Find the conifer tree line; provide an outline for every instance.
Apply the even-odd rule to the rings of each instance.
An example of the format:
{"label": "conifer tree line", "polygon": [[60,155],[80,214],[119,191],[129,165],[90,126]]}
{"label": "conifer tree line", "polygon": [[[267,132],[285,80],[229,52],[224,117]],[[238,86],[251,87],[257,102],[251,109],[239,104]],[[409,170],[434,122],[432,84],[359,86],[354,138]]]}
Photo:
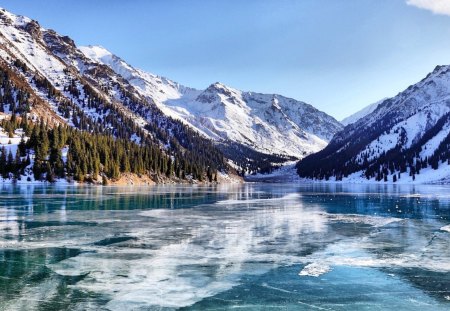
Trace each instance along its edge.
{"label": "conifer tree line", "polygon": [[[12,120],[3,120],[0,125],[12,137],[15,129],[23,128],[26,136],[31,138],[26,142],[21,142],[19,155],[12,155],[12,161],[7,151],[0,152],[0,156],[7,158],[0,169],[5,175],[17,177],[24,174],[26,169],[31,169],[36,179],[46,179],[50,181],[63,177],[68,177],[80,181],[92,179],[99,175],[115,180],[121,173],[127,172],[139,174],[154,174],[183,179],[189,176],[198,180],[217,180],[217,171],[230,169],[223,155],[213,144],[180,122],[166,117],[155,118],[155,122],[149,122],[146,128],[139,127],[124,110],[103,98],[87,83],[82,83],[73,79],[64,86],[63,91],[75,97],[83,93],[84,97],[70,100],[52,85],[46,78],[31,72],[23,62],[17,60],[13,62],[14,70],[0,65],[0,110],[7,105]],[[69,121],[70,126],[49,127],[45,121],[34,123],[27,119],[27,114],[35,105],[27,89],[19,86],[10,77],[19,71],[30,76],[33,84],[47,95],[47,99],[57,103],[58,112]],[[124,103],[149,113],[160,114],[159,110],[153,106],[145,103],[131,104],[133,100],[138,101],[129,94],[123,97]],[[68,146],[67,163],[62,162],[61,150],[64,146]],[[95,117],[85,114],[88,109],[95,112]],[[136,137],[135,143],[131,141],[131,137]]]}
{"label": "conifer tree line", "polygon": [[[60,178],[65,178],[82,182],[88,182],[96,180],[101,176],[107,181],[107,179],[117,180],[122,173],[133,173],[138,175],[159,176],[164,176],[168,178],[184,180],[189,176],[200,181],[205,179],[210,182],[217,181],[217,172],[210,167],[204,172],[198,165],[168,156],[156,146],[147,146],[139,145],[128,140],[118,139],[110,135],[96,134],[90,133],[62,125],[51,128],[44,122],[32,123],[24,117],[18,118],[14,117],[9,120],[2,120],[0,124],[2,128],[11,133],[20,128],[24,129],[24,134],[29,137],[28,142],[22,138],[15,155],[7,151],[4,145],[0,151],[0,170],[3,178],[9,178],[20,179],[22,175],[27,175],[27,171],[33,173],[35,180],[44,180],[52,182]],[[67,150],[66,162],[64,161],[62,151]]]}

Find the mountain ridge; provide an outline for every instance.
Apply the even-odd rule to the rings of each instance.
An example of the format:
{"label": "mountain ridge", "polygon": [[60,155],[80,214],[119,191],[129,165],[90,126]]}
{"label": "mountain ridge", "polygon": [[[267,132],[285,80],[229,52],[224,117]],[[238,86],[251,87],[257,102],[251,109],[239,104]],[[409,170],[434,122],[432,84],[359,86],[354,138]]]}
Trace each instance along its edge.
{"label": "mountain ridge", "polygon": [[[1,8],[0,13],[0,59],[4,66],[8,89],[3,88],[2,93],[8,95],[9,103],[0,107],[13,115],[21,113],[25,119],[45,121],[50,126],[64,124],[91,133],[99,133],[143,145],[152,146],[159,149],[165,160],[158,164],[158,171],[164,171],[161,166],[166,166],[168,157],[176,159],[176,164],[172,161],[171,165],[177,165],[187,175],[194,175],[200,178],[208,171],[216,171],[229,172],[234,170],[227,163],[222,153],[208,140],[202,137],[182,123],[163,114],[155,104],[137,93],[132,85],[105,65],[94,62],[85,57],[70,38],[40,27],[39,23],[28,18],[17,16]],[[11,111],[10,106],[21,108]]]}
{"label": "mountain ridge", "polygon": [[438,66],[418,83],[410,86],[395,97],[385,100],[371,113],[344,128],[344,130],[336,134],[328,146],[323,150],[309,157],[298,163],[297,168],[301,177],[319,179],[347,180],[362,181],[367,180],[396,182],[401,178],[402,180],[430,182],[448,179],[447,173],[450,144],[450,125],[448,121],[450,109],[450,66]]}
{"label": "mountain ridge", "polygon": [[[154,144],[169,156],[197,163],[200,171],[204,172],[208,169],[223,171],[238,169],[247,173],[270,170],[273,166],[288,160],[298,159],[323,148],[341,126],[335,119],[307,104],[277,95],[243,92],[218,83],[211,84],[209,88],[202,90],[187,87],[168,79],[135,68],[103,48],[94,46],[79,48],[70,37],[61,35],[53,30],[41,27],[38,22],[0,9],[0,57],[6,68],[11,69],[14,77],[26,84],[34,101],[30,105],[27,118],[48,120],[49,123],[65,124],[84,131],[102,133],[141,144]],[[195,114],[199,108],[202,114]],[[289,109],[294,104],[297,109]]]}
{"label": "mountain ridge", "polygon": [[344,126],[357,122],[360,119],[371,113],[381,104],[388,98],[385,98],[381,100],[367,106],[345,118],[340,121]]}
{"label": "mountain ridge", "polygon": [[[228,141],[242,146],[263,154],[278,154],[282,156],[281,161],[293,158],[301,159],[306,155],[322,149],[337,131],[342,127],[338,121],[308,104],[276,94],[266,94],[241,91],[218,82],[213,83],[204,90],[199,90],[187,87],[168,79],[134,68],[120,58],[102,47],[96,46],[80,47],[86,56],[107,65],[117,73],[125,77],[137,88],[140,94],[153,100],[160,109],[172,117],[181,120],[207,137],[216,141],[220,144],[229,145]],[[228,153],[229,158],[233,158],[233,153]],[[221,150],[229,150],[228,145]],[[295,111],[290,107],[297,107]]]}

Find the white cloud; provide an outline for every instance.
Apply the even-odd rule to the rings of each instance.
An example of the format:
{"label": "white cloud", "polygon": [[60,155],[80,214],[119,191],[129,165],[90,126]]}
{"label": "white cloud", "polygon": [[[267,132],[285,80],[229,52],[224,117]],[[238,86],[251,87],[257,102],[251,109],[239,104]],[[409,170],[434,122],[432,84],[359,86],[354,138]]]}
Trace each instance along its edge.
{"label": "white cloud", "polygon": [[429,10],[436,14],[449,15],[450,17],[450,0],[406,0],[406,3],[409,5],[415,6],[419,8]]}

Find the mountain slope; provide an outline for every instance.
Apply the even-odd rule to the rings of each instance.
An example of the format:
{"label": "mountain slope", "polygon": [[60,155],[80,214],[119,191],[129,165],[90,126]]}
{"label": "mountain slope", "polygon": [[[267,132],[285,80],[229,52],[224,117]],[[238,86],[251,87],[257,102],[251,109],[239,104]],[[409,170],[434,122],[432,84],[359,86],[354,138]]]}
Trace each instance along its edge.
{"label": "mountain slope", "polygon": [[450,154],[450,66],[438,66],[426,78],[392,98],[384,101],[371,113],[354,123],[347,126],[333,138],[329,145],[322,151],[304,159],[297,166],[300,176],[308,178],[347,180],[356,180],[365,179],[382,181],[411,181],[420,180],[424,182],[432,182],[446,179],[450,176],[448,166]]}
{"label": "mountain slope", "polygon": [[33,120],[42,120],[51,125],[65,124],[84,131],[104,134],[160,149],[168,157],[176,160],[172,165],[179,165],[187,175],[194,175],[198,177],[210,170],[219,170],[226,171],[230,169],[222,153],[208,140],[182,123],[167,116],[159,109],[153,101],[139,94],[133,86],[109,67],[88,58],[80,51],[69,37],[59,35],[55,31],[42,28],[36,21],[0,9],[0,67],[8,84],[13,84],[14,88],[3,89],[1,95],[8,98],[8,103],[1,106],[9,114],[20,115]]}
{"label": "mountain slope", "polygon": [[[167,79],[134,68],[118,57],[101,47],[97,46],[80,47],[85,55],[93,61],[103,63],[132,84],[141,95],[151,100],[167,115],[183,121],[203,135],[217,142],[226,155],[236,163],[254,170],[260,170],[264,162],[282,162],[288,159],[299,159],[307,155],[318,151],[325,147],[334,134],[341,129],[342,125],[333,118],[307,104],[275,94],[262,94],[250,92],[244,92],[231,88],[220,83],[215,83],[202,91],[186,87]],[[239,159],[251,158],[257,162],[254,166]]]}
{"label": "mountain slope", "polygon": [[[38,22],[0,9],[0,65],[8,74],[7,79],[16,81],[26,92],[27,99],[18,104],[16,96],[12,96],[14,105],[6,104],[2,108],[5,112],[19,115],[27,113],[26,119],[43,120],[51,125],[64,124],[85,131],[109,135],[144,145],[156,146],[185,170],[187,174],[199,176],[210,170],[233,171],[233,167],[247,172],[270,171],[274,165],[290,160],[298,159],[322,149],[342,125],[333,118],[307,104],[278,95],[243,92],[215,82],[205,90],[198,90],[181,85],[170,80],[134,68],[102,47],[77,47],[72,39],[40,26]],[[11,107],[18,108],[11,112]]]}
{"label": "mountain slope", "polygon": [[367,106],[355,113],[341,120],[341,124],[345,126],[356,122],[360,119],[371,113],[381,104],[386,100],[386,98],[374,103]]}
{"label": "mountain slope", "polygon": [[261,152],[299,157],[322,149],[333,134],[340,126],[329,117],[310,106],[300,102],[277,95],[261,94],[240,91],[226,86],[220,83],[214,83],[193,99],[183,97],[177,100],[170,100],[166,102],[166,107],[170,108],[172,113],[185,120],[215,140],[230,140],[250,147]]}

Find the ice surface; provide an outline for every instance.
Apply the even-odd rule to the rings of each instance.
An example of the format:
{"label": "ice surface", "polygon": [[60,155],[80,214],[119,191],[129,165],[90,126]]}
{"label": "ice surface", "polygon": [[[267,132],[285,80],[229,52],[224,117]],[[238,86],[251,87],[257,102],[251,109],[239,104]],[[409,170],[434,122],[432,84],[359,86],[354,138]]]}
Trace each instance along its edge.
{"label": "ice surface", "polygon": [[[336,186],[325,187],[316,185],[303,189],[287,185],[258,185],[246,184],[222,188],[194,187],[157,187],[147,190],[128,188],[85,188],[37,193],[33,189],[23,188],[20,194],[7,192],[0,193],[0,200],[7,200],[8,204],[0,209],[0,248],[30,253],[45,249],[76,249],[77,253],[59,260],[46,259],[40,264],[52,271],[52,276],[34,285],[27,285],[18,294],[14,304],[8,305],[11,310],[19,309],[29,296],[38,301],[58,299],[57,278],[77,279],[68,288],[87,297],[98,296],[105,300],[105,309],[112,310],[186,307],[240,286],[247,275],[259,276],[282,267],[301,265],[292,275],[292,279],[307,276],[327,276],[342,267],[424,269],[438,273],[450,273],[450,266],[447,233],[439,230],[445,228],[447,214],[439,214],[435,204],[431,210],[425,206],[437,198],[427,196],[434,188],[408,188],[407,192],[398,190],[383,194],[379,187],[367,194],[361,186],[353,187],[351,192]],[[418,213],[408,217],[396,211],[396,204],[405,211],[420,198],[430,215]],[[82,309],[96,309],[98,304],[86,304],[90,298],[76,306]],[[385,216],[377,209],[380,203],[394,210]],[[449,199],[441,199],[446,207]],[[418,193],[424,194],[419,198],[413,195]]]}
{"label": "ice surface", "polygon": [[331,221],[336,221],[344,223],[357,223],[370,225],[376,227],[380,227],[385,226],[394,222],[397,222],[402,220],[403,219],[392,217],[367,216],[357,215],[353,215],[349,214],[345,215],[341,215],[337,214],[338,215],[328,215],[328,219]]}

